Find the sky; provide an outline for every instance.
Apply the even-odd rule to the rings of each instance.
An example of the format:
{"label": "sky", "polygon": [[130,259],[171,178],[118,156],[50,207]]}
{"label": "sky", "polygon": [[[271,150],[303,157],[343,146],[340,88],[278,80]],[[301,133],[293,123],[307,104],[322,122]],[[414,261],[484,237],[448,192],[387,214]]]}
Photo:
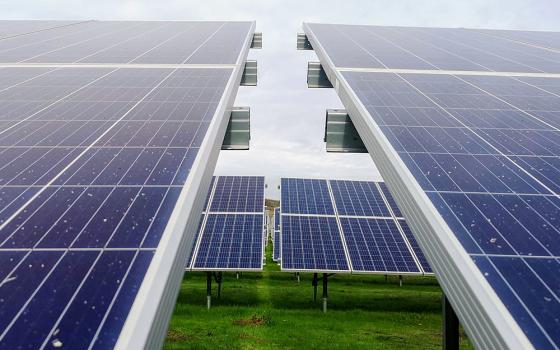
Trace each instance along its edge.
{"label": "sky", "polygon": [[86,19],[167,20],[257,20],[257,31],[263,32],[263,50],[250,50],[248,59],[255,59],[258,63],[258,87],[240,87],[235,105],[251,107],[251,142],[249,151],[221,151],[215,175],[266,175],[268,198],[279,198],[278,186],[281,177],[300,177],[366,180],[382,180],[369,154],[340,154],[326,153],[323,140],[326,108],[344,108],[333,89],[308,89],[306,85],[307,61],[318,61],[313,51],[296,51],[296,34],[301,31],[302,22],[314,22],[406,26],[455,27],[560,31],[560,0],[319,0],[173,0],[169,1],[59,0],[34,1],[28,0],[0,0],[1,19],[55,19],[78,20]]}

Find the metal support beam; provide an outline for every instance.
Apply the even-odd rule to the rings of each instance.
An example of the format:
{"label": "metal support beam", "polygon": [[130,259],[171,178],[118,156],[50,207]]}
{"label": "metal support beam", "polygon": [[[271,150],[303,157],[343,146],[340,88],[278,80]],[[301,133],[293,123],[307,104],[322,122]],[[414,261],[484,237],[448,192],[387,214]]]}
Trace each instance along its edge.
{"label": "metal support beam", "polygon": [[223,141],[221,149],[224,150],[248,150],[250,142],[250,107],[234,107],[231,112],[229,121]]}
{"label": "metal support beam", "polygon": [[323,291],[322,295],[323,307],[323,313],[326,313],[327,311],[327,304],[328,292],[327,288],[328,282],[328,275],[329,274],[325,273],[323,275]]}
{"label": "metal support beam", "polygon": [[445,294],[442,294],[442,336],[442,348],[445,350],[459,350],[459,321],[457,316]]}
{"label": "metal support beam", "polygon": [[256,86],[257,84],[257,61],[255,60],[246,60],[245,65],[243,73],[240,84],[242,86]]}
{"label": "metal support beam", "polygon": [[300,50],[313,50],[313,48],[307,37],[305,33],[298,33],[297,36],[297,49]]}
{"label": "metal support beam", "polygon": [[308,62],[307,80],[308,88],[331,88],[333,87],[320,62]]}
{"label": "metal support beam", "polygon": [[251,46],[250,48],[255,49],[262,49],[262,32],[255,32],[252,39]]}
{"label": "metal support beam", "polygon": [[318,277],[318,273],[314,273],[313,276],[312,285],[314,290],[313,295],[313,300],[315,303],[317,295]]}
{"label": "metal support beam", "polygon": [[211,296],[212,274],[211,272],[207,272],[207,309],[210,309],[211,307]]}
{"label": "metal support beam", "polygon": [[326,113],[326,117],[324,141],[326,145],[327,152],[361,153],[366,153],[368,152],[350,117],[344,109],[327,109]]}
{"label": "metal support beam", "polygon": [[402,275],[399,275],[399,287],[402,287],[403,283],[403,279]]}

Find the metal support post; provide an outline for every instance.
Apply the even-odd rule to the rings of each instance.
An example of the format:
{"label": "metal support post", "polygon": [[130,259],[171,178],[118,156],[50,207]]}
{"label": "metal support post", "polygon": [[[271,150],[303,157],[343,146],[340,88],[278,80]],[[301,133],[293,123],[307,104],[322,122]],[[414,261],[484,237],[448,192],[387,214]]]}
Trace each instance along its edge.
{"label": "metal support post", "polygon": [[210,309],[211,307],[211,292],[212,278],[212,274],[211,272],[207,272],[207,308]]}
{"label": "metal support post", "polygon": [[403,281],[402,275],[399,275],[399,286],[402,287]]}
{"label": "metal support post", "polygon": [[442,333],[443,338],[442,341],[442,348],[445,350],[459,350],[459,321],[456,314],[453,309],[449,301],[443,293],[442,295],[442,317],[443,321],[442,328],[443,326]]}
{"label": "metal support post", "polygon": [[312,284],[314,291],[313,296],[313,300],[315,303],[317,295],[318,278],[318,274],[316,273],[315,272],[313,276]]}
{"label": "metal support post", "polygon": [[329,274],[325,273],[323,275],[323,292],[322,296],[323,304],[323,313],[326,313],[327,311],[327,303],[328,293],[327,289],[328,279],[328,275]]}

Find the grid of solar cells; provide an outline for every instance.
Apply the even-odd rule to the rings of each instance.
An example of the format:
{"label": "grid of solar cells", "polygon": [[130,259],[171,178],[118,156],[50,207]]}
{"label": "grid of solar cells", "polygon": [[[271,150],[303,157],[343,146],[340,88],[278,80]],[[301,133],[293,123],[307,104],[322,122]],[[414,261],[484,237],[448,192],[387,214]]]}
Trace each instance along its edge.
{"label": "grid of solar cells", "polygon": [[47,30],[80,23],[75,21],[41,20],[35,20],[31,21],[23,20],[0,20],[0,39],[11,37],[13,36],[29,34],[34,32]]}
{"label": "grid of solar cells", "polygon": [[292,216],[282,214],[281,261],[282,270],[325,271],[350,271],[349,267],[345,254],[342,240],[338,226],[335,217]]}
{"label": "grid of solar cells", "polygon": [[281,210],[282,214],[315,214],[334,215],[334,211],[330,197],[328,186],[325,180],[313,179],[281,178]]}
{"label": "grid of solar cells", "polygon": [[200,238],[199,247],[193,264],[193,268],[202,269],[227,269],[242,270],[247,269],[254,270],[258,270],[262,269],[263,249],[263,214],[209,214]]}
{"label": "grid of solar cells", "polygon": [[192,269],[203,270],[262,270],[264,245],[266,239],[264,207],[264,177],[254,176],[219,176],[213,178],[206,207],[206,222],[201,221],[192,260]]}
{"label": "grid of solar cells", "polygon": [[[243,23],[242,29],[219,34],[227,25],[221,21],[210,35],[193,31],[183,39],[191,36],[205,45],[174,57],[163,54],[162,62],[154,55],[154,63],[201,61],[210,56],[233,65],[203,68],[177,67],[122,68],[113,66],[95,67],[14,67],[0,69],[0,263],[0,348],[28,347],[111,348],[115,345],[172,213],[212,119],[231,79],[235,65],[241,65],[240,52],[250,33],[251,23]],[[166,40],[161,37],[157,45],[148,42],[136,52],[117,39],[138,40],[131,32],[154,25],[148,22],[85,22],[70,26],[62,26],[2,40],[0,44],[0,56],[4,62],[72,62],[91,58],[93,53],[112,52],[123,57],[119,62],[126,63],[129,59],[159,54]],[[223,55],[215,50],[220,44],[212,41],[229,35],[230,52],[226,47]],[[197,23],[176,22],[186,30]],[[180,39],[173,44],[183,47]]]}
{"label": "grid of solar cells", "polygon": [[353,271],[358,272],[373,272],[377,271],[381,272],[406,273],[421,273],[411,252],[392,218],[386,219],[356,218],[340,217],[341,225],[351,261]]}
{"label": "grid of solar cells", "polygon": [[[549,50],[530,44],[536,40],[532,38],[529,43],[510,40],[502,36],[488,35],[477,30],[455,28],[379,27],[381,26],[351,25],[307,24],[331,59],[336,67],[359,68],[378,68],[485,71],[522,72],[537,72],[560,73],[560,51]],[[509,35],[527,35],[512,30]],[[553,41],[555,40],[547,38],[540,40]]]}
{"label": "grid of solar cells", "polygon": [[280,208],[275,208],[274,211],[274,229],[275,231],[279,231],[280,229]]}
{"label": "grid of solar cells", "polygon": [[395,217],[402,218],[403,216],[388,188],[385,182],[380,182],[376,183],[378,184],[385,198]]}
{"label": "grid of solar cells", "polygon": [[341,180],[330,180],[329,182],[332,189],[338,215],[357,216],[368,216],[389,217],[391,216],[382,196],[374,182]]}
{"label": "grid of solar cells", "polygon": [[246,176],[219,176],[210,209],[213,212],[253,212],[258,213],[263,212],[264,204],[264,177]]}
{"label": "grid of solar cells", "polygon": [[410,228],[404,219],[398,219],[396,222],[400,227],[409,243],[414,253],[417,258],[422,269],[426,273],[434,273],[426,258],[423,252],[419,246],[416,239],[413,234]]}
{"label": "grid of solar cells", "polygon": [[281,241],[280,235],[281,235],[280,231],[274,231],[273,236],[273,261],[278,261],[280,258],[281,245],[280,241]]}
{"label": "grid of solar cells", "polygon": [[251,27],[251,22],[214,22],[210,21],[192,22],[170,21],[163,22],[153,21],[146,22],[130,21],[88,21],[69,26],[61,26],[45,31],[39,31],[21,36],[14,36],[0,41],[0,62],[9,63],[21,62],[36,63],[98,63],[178,64],[182,63],[193,64],[235,64],[240,53],[247,34]]}
{"label": "grid of solar cells", "polygon": [[[340,70],[339,74],[365,107],[386,138],[464,248],[479,268],[481,275],[493,289],[535,348],[556,348],[560,346],[560,321],[556,316],[560,311],[560,295],[557,290],[560,246],[560,227],[557,222],[560,211],[559,192],[560,162],[558,111],[560,106],[559,79],[554,76],[542,77],[495,75],[463,75],[366,72]],[[458,55],[491,70],[506,72],[558,72],[557,52],[540,48],[555,35],[541,36],[537,33],[507,32],[515,39],[503,38],[504,33],[485,31],[478,33],[466,30],[421,29],[419,37],[404,29],[370,27],[368,31],[377,35],[397,31],[402,40],[421,40],[425,32],[435,39],[427,46],[434,47],[456,41],[456,48],[470,48],[472,53]],[[389,57],[382,68],[459,69],[455,61],[445,58],[443,64],[432,64],[432,68],[419,66],[406,54],[395,52],[396,58]],[[338,65],[336,56],[343,51],[335,45],[339,42],[345,53],[353,51],[339,38],[332,37],[324,42],[327,53]],[[406,236],[413,237],[407,225],[401,225]],[[409,239],[416,250],[416,240]],[[333,32],[339,26],[330,26]]]}

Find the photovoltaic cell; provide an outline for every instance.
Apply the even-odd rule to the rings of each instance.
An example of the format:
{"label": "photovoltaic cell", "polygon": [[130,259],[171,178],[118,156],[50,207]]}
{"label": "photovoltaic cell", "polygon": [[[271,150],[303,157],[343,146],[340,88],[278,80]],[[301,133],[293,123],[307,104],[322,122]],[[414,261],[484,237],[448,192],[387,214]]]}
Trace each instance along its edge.
{"label": "photovoltaic cell", "polygon": [[278,261],[280,258],[281,243],[280,242],[281,238],[280,237],[281,234],[280,231],[274,231],[273,236],[273,259],[274,261]]}
{"label": "photovoltaic cell", "polygon": [[[242,63],[240,55],[254,25],[247,22],[97,22],[0,22],[0,61],[16,64],[20,62],[52,64],[47,67],[14,66],[0,69],[0,258],[0,348],[111,348],[115,346],[148,269],[189,175],[211,122],[223,99],[235,68]],[[197,63],[209,63],[206,68],[153,66],[124,68],[100,63],[185,63],[196,56]],[[87,67],[57,66],[56,63],[79,63],[93,63]],[[221,53],[213,40],[228,41]],[[173,51],[164,49],[165,44],[179,49]],[[218,61],[230,66],[211,66]],[[202,62],[212,53],[212,62]]]}
{"label": "photovoltaic cell", "polygon": [[358,181],[336,180],[331,180],[330,183],[333,193],[337,210],[339,215],[358,216],[370,216],[389,217],[391,216],[381,194],[376,186],[374,182]]}
{"label": "photovoltaic cell", "polygon": [[349,255],[352,265],[353,271],[362,271],[366,272],[370,271],[407,273],[406,272],[416,273],[420,272],[413,257],[395,223],[394,219],[345,218],[341,216],[340,221],[348,249]]}
{"label": "photovoltaic cell", "polygon": [[281,206],[281,210],[283,214],[287,214],[291,213],[298,214],[317,214],[334,215],[334,211],[330,197],[326,181],[315,179],[305,179],[281,178],[281,192],[282,197]]}
{"label": "photovoltaic cell", "polygon": [[282,220],[282,236],[281,263],[282,269],[295,270],[342,271],[350,271],[346,258],[340,233],[335,217],[315,217],[283,215]]}
{"label": "photovoltaic cell", "polygon": [[[539,42],[558,47],[558,42],[550,35],[544,37],[533,33],[530,40],[509,40],[503,34],[487,35],[491,31],[482,32],[476,30],[457,28],[387,27],[360,25],[334,25],[313,23],[308,25],[337,68],[377,68],[478,71],[527,72],[560,73],[560,53],[535,46],[536,41],[535,36],[541,38]],[[507,36],[527,36],[525,32],[509,31]]]}
{"label": "photovoltaic cell", "polygon": [[[306,183],[306,179],[282,179],[281,198],[282,208],[290,208],[283,200],[297,198],[298,203],[307,203],[318,196],[313,190],[326,192],[325,202],[335,203],[333,215],[311,214],[307,212],[286,214],[281,212],[282,223],[281,232],[281,266],[283,270],[299,270],[316,271],[335,270],[336,263],[333,258],[325,257],[322,248],[326,239],[330,242],[326,245],[334,245],[330,241],[341,238],[341,244],[335,245],[339,250],[336,256],[347,259],[348,272],[398,274],[420,274],[432,272],[416,242],[409,242],[409,238],[402,232],[397,220],[400,211],[390,212],[384,199],[387,194],[382,194],[380,190],[386,188],[382,183],[342,180],[314,180],[314,186],[302,192],[300,184]],[[418,265],[424,263],[426,268],[421,270]],[[289,221],[292,227],[285,227]]]}
{"label": "photovoltaic cell", "polygon": [[193,264],[193,268],[202,269],[252,269],[259,270],[262,268],[263,230],[263,214],[209,214],[201,236],[199,248]]}
{"label": "photovoltaic cell", "polygon": [[275,208],[274,211],[274,229],[275,231],[279,231],[280,229],[280,208]]}
{"label": "photovoltaic cell", "polygon": [[193,253],[189,258],[187,266],[197,270],[261,270],[263,262],[263,253],[266,236],[264,234],[264,177],[252,176],[219,176],[213,178],[205,207],[205,215],[202,216],[194,242]]}
{"label": "photovoltaic cell", "polygon": [[[552,285],[559,267],[560,231],[557,220],[560,209],[558,198],[560,191],[559,134],[558,113],[560,105],[558,77],[520,76],[506,72],[537,72],[558,73],[558,53],[553,50],[555,33],[454,29],[321,25],[310,24],[307,28],[321,44],[313,43],[335,63],[321,62],[336,72],[337,84],[354,93],[358,101],[368,112],[362,116],[373,120],[385,137],[380,142],[397,153],[406,169],[393,163],[396,172],[409,171],[464,249],[480,270],[480,281],[472,278],[467,283],[480,283],[476,288],[492,288],[535,348],[554,348],[560,345],[559,321],[556,315],[560,305],[557,288]],[[438,70],[497,71],[501,74],[430,74],[361,71],[347,71],[343,67],[370,68],[400,68]],[[420,251],[408,226],[398,220],[414,251]],[[420,264],[426,272],[429,267],[422,254],[417,253]],[[515,333],[513,329],[502,334],[504,339]]]}

